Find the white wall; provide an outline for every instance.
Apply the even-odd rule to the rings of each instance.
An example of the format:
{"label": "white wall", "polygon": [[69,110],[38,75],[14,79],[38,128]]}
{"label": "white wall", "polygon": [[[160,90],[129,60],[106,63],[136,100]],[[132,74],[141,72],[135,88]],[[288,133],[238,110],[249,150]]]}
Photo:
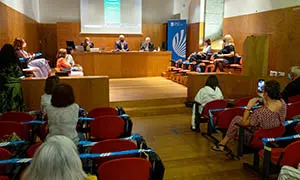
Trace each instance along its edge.
{"label": "white wall", "polygon": [[40,5],[40,19],[41,23],[46,23],[67,22],[80,22],[80,0],[39,0],[40,2],[39,7]]}
{"label": "white wall", "polygon": [[[41,11],[40,21],[43,23],[69,22],[80,22],[80,0],[40,0],[40,13]],[[173,14],[173,8],[174,4],[173,0],[143,0],[142,8],[143,14],[143,23],[167,23],[167,20],[171,18]]]}
{"label": "white wall", "polygon": [[184,19],[188,20],[189,18],[189,6],[191,2],[192,1],[196,1],[194,0],[173,0],[174,2],[173,10],[173,14],[180,14],[180,19]]}
{"label": "white wall", "polygon": [[39,10],[39,0],[0,0],[0,2],[1,2],[12,8],[29,17],[39,22],[40,13]]}
{"label": "white wall", "polygon": [[300,5],[300,0],[225,0],[225,7],[224,16],[225,18],[230,17],[243,15],[256,13],[266,11],[283,8],[295,6]]}
{"label": "white wall", "polygon": [[200,20],[201,14],[200,1],[202,0],[192,0],[189,6],[189,23],[196,23],[201,22]]}

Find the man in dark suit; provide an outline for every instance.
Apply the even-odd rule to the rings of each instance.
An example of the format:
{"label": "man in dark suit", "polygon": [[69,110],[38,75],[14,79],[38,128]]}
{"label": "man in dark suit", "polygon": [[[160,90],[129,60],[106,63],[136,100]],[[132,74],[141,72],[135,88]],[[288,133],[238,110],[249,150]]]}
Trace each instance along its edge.
{"label": "man in dark suit", "polygon": [[119,37],[119,41],[116,42],[115,47],[116,51],[121,51],[126,52],[124,51],[129,51],[128,43],[125,41],[125,37],[124,35],[120,35]]}
{"label": "man in dark suit", "polygon": [[142,43],[140,49],[142,51],[151,52],[149,51],[154,51],[154,45],[151,41],[150,37],[146,37],[145,41],[143,42]]}

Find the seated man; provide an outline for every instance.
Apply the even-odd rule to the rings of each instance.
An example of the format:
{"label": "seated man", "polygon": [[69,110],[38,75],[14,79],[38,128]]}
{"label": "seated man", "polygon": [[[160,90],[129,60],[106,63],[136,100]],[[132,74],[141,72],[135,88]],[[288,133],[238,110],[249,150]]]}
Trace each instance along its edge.
{"label": "seated man", "polygon": [[89,37],[85,37],[84,43],[83,41],[81,44],[82,47],[83,45],[84,51],[88,51],[90,48],[94,48],[94,44],[92,41],[91,42]]}
{"label": "seated man", "polygon": [[115,44],[115,50],[118,51],[123,51],[121,52],[129,51],[128,43],[125,41],[125,37],[124,35],[120,35],[119,38],[119,42],[118,40]]}
{"label": "seated man", "polygon": [[285,102],[288,102],[288,98],[291,97],[298,95],[300,95],[300,66],[294,66],[290,68],[290,73],[288,74],[288,78],[293,81],[289,83],[285,88],[281,95]]}
{"label": "seated man", "polygon": [[142,51],[147,51],[145,52],[154,51],[154,45],[151,41],[150,37],[146,37],[145,41],[143,42],[142,43],[140,49]]}

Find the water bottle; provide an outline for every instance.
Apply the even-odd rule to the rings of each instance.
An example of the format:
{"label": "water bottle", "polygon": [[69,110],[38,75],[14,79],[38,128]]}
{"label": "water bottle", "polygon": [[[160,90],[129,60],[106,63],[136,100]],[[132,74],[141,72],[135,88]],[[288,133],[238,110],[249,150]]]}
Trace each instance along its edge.
{"label": "water bottle", "polygon": [[160,46],[158,46],[158,52],[160,52]]}

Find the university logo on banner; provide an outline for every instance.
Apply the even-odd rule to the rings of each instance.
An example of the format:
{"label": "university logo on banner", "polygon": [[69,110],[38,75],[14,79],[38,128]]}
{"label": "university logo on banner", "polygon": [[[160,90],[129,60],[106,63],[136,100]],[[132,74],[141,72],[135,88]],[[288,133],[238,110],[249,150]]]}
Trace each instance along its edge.
{"label": "university logo on banner", "polygon": [[186,58],[186,20],[169,20],[168,23],[168,51],[172,51],[172,59],[175,60],[183,59],[184,61]]}

